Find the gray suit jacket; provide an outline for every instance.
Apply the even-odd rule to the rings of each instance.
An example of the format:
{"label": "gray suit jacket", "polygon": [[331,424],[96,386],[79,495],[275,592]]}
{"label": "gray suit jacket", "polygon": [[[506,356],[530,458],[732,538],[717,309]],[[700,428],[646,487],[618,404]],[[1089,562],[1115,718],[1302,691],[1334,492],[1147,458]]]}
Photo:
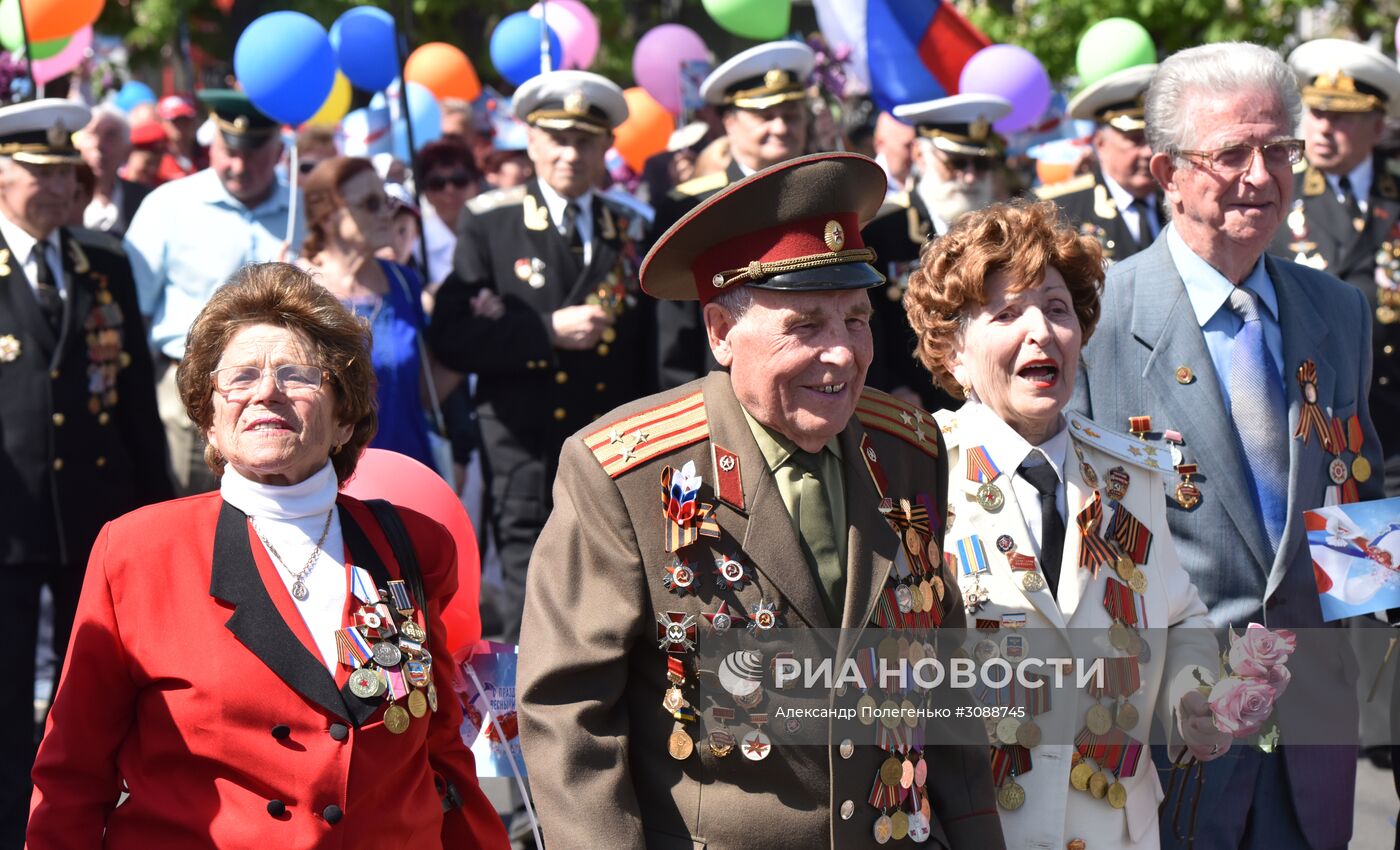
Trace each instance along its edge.
{"label": "gray suit jacket", "polygon": [[[1287,522],[1278,552],[1273,552],[1251,495],[1237,437],[1221,396],[1220,381],[1164,237],[1145,251],[1114,266],[1107,275],[1100,325],[1083,351],[1073,407],[1110,427],[1125,429],[1129,416],[1151,415],[1153,431],[1172,429],[1183,434],[1185,461],[1198,463],[1199,504],[1187,511],[1168,494],[1168,520],[1179,555],[1218,626],[1261,622],[1271,628],[1324,628],[1306,538],[1303,511],[1323,506],[1333,455],[1313,439],[1291,438]],[[1322,272],[1269,256],[1266,267],[1279,297],[1288,421],[1277,424],[1293,435],[1304,404],[1295,370],[1308,358],[1317,364],[1318,407],[1327,418],[1358,416],[1364,437],[1363,452],[1375,474],[1358,488],[1361,500],[1382,498],[1381,452],[1366,400],[1371,378],[1371,323],[1365,298],[1359,291]],[[1286,758],[1299,820],[1314,846],[1337,846],[1349,837],[1356,751],[1336,747],[1289,751]],[[1313,681],[1293,692],[1326,694],[1354,693],[1355,662],[1351,657],[1306,659],[1307,641],[1303,640],[1292,667],[1305,667]],[[1316,721],[1299,702],[1289,698],[1278,708],[1285,741],[1290,725],[1303,730]],[[1355,728],[1353,703],[1338,717],[1333,703],[1328,727],[1343,736]],[[1181,365],[1192,371],[1186,383],[1177,377]]]}

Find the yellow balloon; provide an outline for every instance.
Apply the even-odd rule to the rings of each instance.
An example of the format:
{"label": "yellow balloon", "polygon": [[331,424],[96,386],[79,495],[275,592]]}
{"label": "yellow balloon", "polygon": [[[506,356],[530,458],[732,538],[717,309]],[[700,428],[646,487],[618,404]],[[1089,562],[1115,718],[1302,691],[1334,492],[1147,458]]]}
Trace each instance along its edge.
{"label": "yellow balloon", "polygon": [[351,82],[337,69],[332,88],[326,99],[314,115],[305,122],[306,126],[334,128],[347,113],[351,104],[352,94]]}

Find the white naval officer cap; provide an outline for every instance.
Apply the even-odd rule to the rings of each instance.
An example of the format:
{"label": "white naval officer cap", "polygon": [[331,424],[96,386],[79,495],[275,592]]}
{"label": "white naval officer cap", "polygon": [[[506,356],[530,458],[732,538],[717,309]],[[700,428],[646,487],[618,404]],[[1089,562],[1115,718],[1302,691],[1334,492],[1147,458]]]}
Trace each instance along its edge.
{"label": "white naval officer cap", "polygon": [[1013,107],[1008,100],[998,95],[974,93],[965,93],[928,101],[896,106],[893,111],[895,117],[914,125],[918,134],[931,140],[936,147],[950,154],[967,156],[990,157],[1000,155],[1004,149],[1004,141],[992,129],[992,124],[1010,113]]}
{"label": "white naval officer cap", "polygon": [[1305,42],[1290,54],[1288,62],[1300,79],[1303,101],[1309,107],[1327,111],[1350,112],[1382,111],[1393,117],[1400,117],[1400,72],[1395,63],[1378,51],[1359,43],[1345,39],[1325,38]]}
{"label": "white naval officer cap", "polygon": [[1119,70],[1085,87],[1070,100],[1067,109],[1068,118],[1079,120],[1092,120],[1124,132],[1143,130],[1146,126],[1144,103],[1145,95],[1158,66],[1154,62]]}
{"label": "white naval officer cap", "polygon": [[91,116],[90,107],[56,98],[47,98],[0,107],[0,156],[7,156],[19,162],[41,165],[54,164],[76,164],[82,160],[73,144],[72,135],[87,125]]}
{"label": "white naval officer cap", "polygon": [[766,43],[744,50],[723,63],[707,76],[700,86],[699,94],[706,103],[714,105],[728,105],[749,109],[764,109],[783,102],[805,98],[807,81],[815,64],[815,53],[806,45],[792,40]]}
{"label": "white naval officer cap", "polygon": [[606,78],[590,72],[575,70],[560,70],[541,74],[525,82],[515,92],[512,103],[514,115],[526,124],[552,130],[578,129],[598,134],[609,133],[628,118],[629,111],[621,88]]}

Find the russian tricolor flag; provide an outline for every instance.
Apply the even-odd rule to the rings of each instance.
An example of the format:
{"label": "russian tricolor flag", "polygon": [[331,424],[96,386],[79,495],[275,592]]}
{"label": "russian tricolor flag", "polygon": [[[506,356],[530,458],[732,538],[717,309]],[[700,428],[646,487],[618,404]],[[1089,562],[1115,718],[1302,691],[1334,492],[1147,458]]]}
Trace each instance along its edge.
{"label": "russian tricolor flag", "polygon": [[844,45],[851,50],[847,71],[867,85],[872,101],[883,111],[892,110],[895,105],[919,102],[957,94],[959,76],[968,59],[992,42],[944,0],[813,0],[820,28],[828,44],[837,49]]}

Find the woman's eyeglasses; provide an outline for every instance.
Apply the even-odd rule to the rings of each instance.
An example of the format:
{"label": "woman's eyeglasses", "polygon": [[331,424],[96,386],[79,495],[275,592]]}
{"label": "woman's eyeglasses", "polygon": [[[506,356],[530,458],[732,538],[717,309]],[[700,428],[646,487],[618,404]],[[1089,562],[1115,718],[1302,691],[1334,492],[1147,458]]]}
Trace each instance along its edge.
{"label": "woman's eyeglasses", "polygon": [[323,383],[324,371],[320,366],[304,364],[283,364],[268,370],[255,365],[229,366],[209,372],[215,387],[221,393],[227,395],[247,395],[256,390],[261,384],[266,371],[271,371],[277,388],[286,395],[309,395],[319,390]]}
{"label": "woman's eyeglasses", "polygon": [[464,170],[447,174],[436,174],[428,176],[424,181],[424,188],[430,191],[441,191],[449,185],[457,189],[465,189],[471,184],[472,179]]}

